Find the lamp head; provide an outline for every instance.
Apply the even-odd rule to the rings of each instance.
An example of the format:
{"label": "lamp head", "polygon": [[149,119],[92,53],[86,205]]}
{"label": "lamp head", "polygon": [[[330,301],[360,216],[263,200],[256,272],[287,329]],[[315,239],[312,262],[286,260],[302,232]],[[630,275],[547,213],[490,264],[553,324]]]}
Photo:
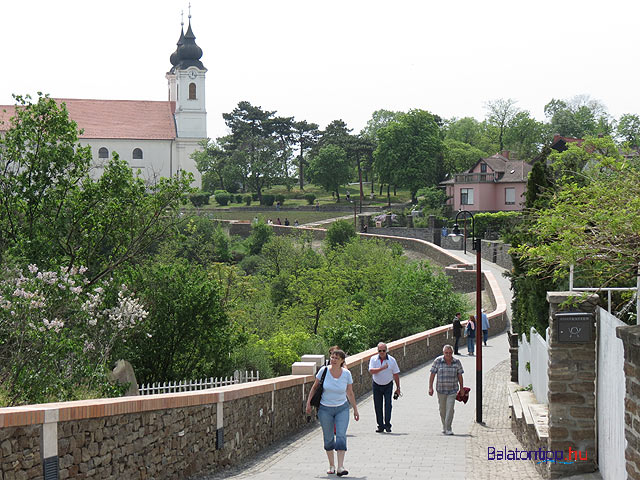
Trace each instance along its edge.
{"label": "lamp head", "polygon": [[460,235],[461,233],[460,228],[459,230],[459,226],[456,222],[453,226],[453,231],[452,229],[453,235]]}

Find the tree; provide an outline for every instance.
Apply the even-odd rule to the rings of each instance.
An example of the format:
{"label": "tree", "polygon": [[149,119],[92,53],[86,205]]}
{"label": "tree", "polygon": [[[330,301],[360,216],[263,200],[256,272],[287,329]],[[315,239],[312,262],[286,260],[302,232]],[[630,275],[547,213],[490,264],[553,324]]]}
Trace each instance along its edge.
{"label": "tree", "polygon": [[312,149],[316,145],[319,140],[320,136],[319,126],[314,123],[308,123],[306,120],[294,122],[292,131],[294,140],[297,144],[299,153],[298,158],[298,172],[300,189],[304,191],[304,173],[307,163],[304,157],[306,153]]}
{"label": "tree", "polygon": [[252,105],[246,101],[241,101],[232,112],[223,114],[226,125],[232,131],[226,148],[234,157],[234,161],[244,165],[246,182],[249,188],[257,193],[259,199],[262,199],[262,189],[271,184],[282,172],[283,158],[286,154],[282,143],[276,132],[275,123],[275,111],[264,111],[261,107]]}
{"label": "tree", "polygon": [[350,221],[344,220],[337,220],[330,225],[327,231],[326,238],[326,242],[329,248],[335,248],[339,246],[343,246],[356,236],[354,226]]}
{"label": "tree", "polygon": [[[528,274],[537,275],[541,274],[550,275],[557,280],[567,277],[570,265],[575,265],[581,273],[583,281],[599,286],[635,283],[637,266],[640,261],[640,225],[637,220],[640,216],[640,170],[636,164],[621,157],[610,138],[587,138],[580,148],[590,156],[590,161],[580,170],[561,177],[547,202],[532,210],[532,218],[526,229],[526,239],[515,251],[529,267]],[[556,163],[572,164],[574,155],[570,150],[562,153]],[[571,157],[567,163],[564,157]]]}
{"label": "tree", "polygon": [[541,147],[551,139],[547,126],[531,117],[529,111],[517,111],[510,120],[507,128],[504,134],[504,143],[507,149],[514,152],[517,158],[526,159],[531,159],[540,151]]}
{"label": "tree", "polygon": [[612,127],[607,110],[606,106],[599,101],[591,98],[587,95],[578,95],[569,100],[564,100],[552,99],[544,108],[545,115],[550,121],[551,133],[569,137],[582,138],[588,135],[610,134]]}
{"label": "tree", "polygon": [[510,98],[508,99],[497,99],[486,103],[485,106],[488,112],[487,121],[498,129],[498,145],[500,151],[504,150],[504,136],[509,124],[520,110],[514,105],[518,102]]}
{"label": "tree", "polygon": [[309,177],[313,183],[320,185],[326,190],[336,192],[338,202],[340,201],[339,190],[339,186],[347,182],[350,177],[350,172],[349,165],[345,151],[342,147],[332,144],[328,144],[320,148],[317,154],[312,159],[309,166],[308,173]]}
{"label": "tree", "polygon": [[623,114],[618,121],[617,130],[617,137],[632,147],[640,147],[640,116],[633,114]]}
{"label": "tree", "polygon": [[108,163],[101,177],[95,180],[89,176],[90,157],[89,150],[79,145],[77,125],[69,119],[65,107],[46,96],[40,96],[37,103],[32,103],[28,97],[16,97],[19,104],[11,126],[0,143],[0,253],[6,258],[13,258],[22,263],[36,263],[42,268],[85,266],[91,283],[109,275],[121,265],[142,259],[156,242],[174,225],[180,223],[178,208],[190,190],[191,176],[181,173],[171,179],[161,179],[153,185],[148,185],[131,171],[130,166],[115,155]]}
{"label": "tree", "polygon": [[198,171],[202,174],[203,190],[212,193],[217,189],[233,192],[237,191],[237,186],[244,184],[244,177],[242,169],[234,160],[236,158],[228,148],[230,137],[222,137],[214,141],[204,140],[200,143],[202,150],[197,150],[191,156],[195,160]]}
{"label": "tree", "polygon": [[149,317],[143,326],[138,330],[134,339],[121,346],[121,353],[130,360],[139,377],[148,381],[163,381],[223,375],[227,373],[230,364],[229,355],[233,348],[231,325],[220,301],[220,284],[205,268],[182,259],[152,262],[129,272],[130,281],[149,310]]}
{"label": "tree", "polygon": [[444,163],[444,150],[437,117],[424,110],[411,110],[408,114],[401,115],[398,122],[394,122],[378,131],[378,146],[374,154],[375,167],[382,181],[399,185],[409,188],[413,200],[418,189],[422,187],[436,185],[444,179],[445,172]]}
{"label": "tree", "polygon": [[460,173],[468,170],[474,166],[481,158],[485,158],[489,156],[487,153],[467,143],[447,138],[444,141],[444,155],[445,169],[448,174]]}
{"label": "tree", "polygon": [[367,122],[366,126],[361,130],[360,135],[369,139],[375,142],[377,141],[377,132],[382,128],[388,126],[391,122],[395,122],[403,112],[387,110],[385,109],[380,109],[373,112],[371,118]]}

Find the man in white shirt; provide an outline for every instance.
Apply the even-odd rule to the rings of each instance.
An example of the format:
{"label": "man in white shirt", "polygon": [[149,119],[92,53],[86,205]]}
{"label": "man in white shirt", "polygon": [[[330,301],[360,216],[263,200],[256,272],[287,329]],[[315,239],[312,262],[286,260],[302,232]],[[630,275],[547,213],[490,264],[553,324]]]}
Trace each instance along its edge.
{"label": "man in white shirt", "polygon": [[[391,433],[391,425],[390,421],[392,406],[392,397],[393,383],[395,380],[396,386],[396,394],[400,395],[399,368],[395,359],[387,353],[387,348],[386,344],[382,342],[378,344],[378,354],[371,357],[369,363],[369,371],[372,375],[373,383],[373,397],[377,423],[378,426],[376,432],[380,433],[384,431]],[[383,402],[384,404],[384,415],[383,412]]]}

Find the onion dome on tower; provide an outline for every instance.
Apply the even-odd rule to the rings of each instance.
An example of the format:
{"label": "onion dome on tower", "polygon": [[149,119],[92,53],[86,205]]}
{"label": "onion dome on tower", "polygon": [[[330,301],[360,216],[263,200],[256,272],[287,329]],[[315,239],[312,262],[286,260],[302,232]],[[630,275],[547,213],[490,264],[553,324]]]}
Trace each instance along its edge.
{"label": "onion dome on tower", "polygon": [[173,52],[170,56],[170,63],[172,64],[172,68],[170,69],[170,73],[175,73],[175,69],[179,62],[178,51],[180,48],[184,43],[184,39],[185,37],[183,27],[181,29],[181,33],[178,41],[176,51]]}
{"label": "onion dome on tower", "polygon": [[189,24],[186,34],[182,33],[177,44],[177,49],[170,57],[170,61],[172,65],[170,72],[175,73],[176,70],[184,70],[190,67],[195,67],[202,70],[206,70],[200,59],[202,57],[203,53],[202,49],[196,44],[195,39],[190,23],[190,15],[189,18]]}

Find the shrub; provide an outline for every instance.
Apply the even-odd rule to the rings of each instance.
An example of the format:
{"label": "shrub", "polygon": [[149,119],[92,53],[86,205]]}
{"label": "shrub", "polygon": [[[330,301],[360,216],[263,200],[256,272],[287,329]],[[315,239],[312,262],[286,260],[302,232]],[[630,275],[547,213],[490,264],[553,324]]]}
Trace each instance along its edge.
{"label": "shrub", "polygon": [[303,198],[305,199],[308,205],[313,205],[313,204],[316,199],[316,195],[311,193],[306,193]]}
{"label": "shrub", "polygon": [[264,194],[266,195],[262,195],[262,197],[261,204],[267,206],[271,206],[273,205],[275,200],[275,196],[270,194]]}
{"label": "shrub", "polygon": [[0,288],[0,356],[3,360],[0,370],[4,388],[9,392],[8,405],[62,401],[74,398],[79,390],[114,396],[120,393],[107,379],[108,367],[107,363],[113,346],[125,342],[133,327],[148,316],[142,305],[123,285],[119,292],[106,281],[89,286],[84,267],[69,269],[63,266],[57,271],[39,271],[36,265],[29,265],[28,271],[4,270]]}
{"label": "shrub", "polygon": [[199,193],[189,194],[189,199],[194,207],[200,207],[204,205],[208,205],[209,203],[211,194],[207,192],[201,192]]}
{"label": "shrub", "polygon": [[260,254],[265,243],[267,243],[273,235],[273,231],[272,227],[267,225],[263,222],[260,222],[252,226],[251,235],[247,239],[247,243],[250,255],[256,255]]}
{"label": "shrub", "polygon": [[478,213],[474,215],[475,227],[475,232],[478,237],[485,238],[489,237],[492,233],[501,235],[501,236],[510,231],[521,221],[522,217],[521,212],[514,211],[512,212],[503,212],[487,213]]}
{"label": "shrub", "polygon": [[275,200],[276,202],[280,202],[280,205],[283,205],[285,201],[285,196],[282,194],[279,194],[275,195]]}
{"label": "shrub", "polygon": [[252,200],[254,201],[258,201],[259,199],[259,197],[257,193],[252,193],[251,196],[252,196]]}
{"label": "shrub", "polygon": [[219,280],[204,267],[181,259],[170,259],[149,264],[130,272],[134,287],[149,309],[149,315],[143,326],[137,329],[135,339],[120,346],[125,357],[129,358],[139,378],[148,381],[163,381],[224,375],[230,371],[230,354],[233,350],[233,341],[231,323],[221,302],[221,286]]}
{"label": "shrub", "polygon": [[239,204],[243,202],[243,196],[242,194],[238,194],[236,195],[235,196],[235,202]]}
{"label": "shrub", "polygon": [[348,220],[338,220],[330,225],[327,231],[326,238],[327,245],[331,248],[335,248],[338,246],[347,244],[350,240],[356,236],[354,226],[352,222]]}
{"label": "shrub", "polygon": [[216,193],[215,198],[216,202],[220,205],[222,206],[226,206],[229,202],[232,196],[228,193],[223,191],[220,193]]}
{"label": "shrub", "polygon": [[244,201],[244,203],[248,206],[250,206],[253,199],[252,195],[250,194],[248,194],[243,197]]}

